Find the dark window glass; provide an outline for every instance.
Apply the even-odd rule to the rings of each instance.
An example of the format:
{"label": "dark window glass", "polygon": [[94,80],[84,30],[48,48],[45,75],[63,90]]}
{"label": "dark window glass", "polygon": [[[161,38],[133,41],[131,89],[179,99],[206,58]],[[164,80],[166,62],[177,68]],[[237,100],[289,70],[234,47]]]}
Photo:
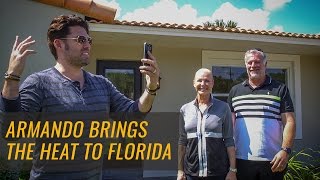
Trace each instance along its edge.
{"label": "dark window glass", "polygon": [[135,100],[139,98],[141,96],[142,76],[139,70],[140,62],[141,61],[126,61],[98,60],[97,63],[97,73],[106,77],[113,83],[118,90],[129,98]]}
{"label": "dark window glass", "polygon": [[[247,73],[245,67],[241,67],[221,66],[212,66],[212,71],[214,75],[214,81],[215,83],[212,91],[215,97],[221,100],[226,101],[229,92],[233,86],[242,82],[247,79]],[[287,84],[287,71],[286,69],[274,68],[267,68],[267,74],[269,74],[272,78],[281,82]]]}
{"label": "dark window glass", "polygon": [[106,77],[116,86],[118,90],[128,97],[132,99],[134,99],[134,70],[132,69],[105,69],[105,77]]}
{"label": "dark window glass", "polygon": [[287,71],[286,69],[270,68],[268,69],[267,70],[267,74],[269,74],[272,78],[273,79],[274,79],[283,83],[287,85],[288,80],[287,79]]}
{"label": "dark window glass", "polygon": [[213,65],[212,69],[213,75],[214,73],[214,77],[215,85],[214,83],[213,93],[229,93],[230,89],[235,85],[242,82],[243,81],[247,78],[247,74],[246,73],[245,68],[241,67],[214,67]]}

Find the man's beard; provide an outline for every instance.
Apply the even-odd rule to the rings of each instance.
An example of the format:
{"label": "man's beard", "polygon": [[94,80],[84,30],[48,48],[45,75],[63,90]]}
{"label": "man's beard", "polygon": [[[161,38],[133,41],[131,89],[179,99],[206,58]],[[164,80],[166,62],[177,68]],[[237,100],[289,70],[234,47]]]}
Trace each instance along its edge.
{"label": "man's beard", "polygon": [[76,58],[71,58],[73,59],[69,59],[69,64],[73,66],[80,67],[80,68],[88,65],[89,63],[86,61],[82,61],[82,59],[78,58],[74,59]]}
{"label": "man's beard", "polygon": [[[80,68],[88,65],[89,64],[89,60],[88,59],[82,60],[84,59],[80,59],[82,58],[78,56],[79,57],[69,57],[68,59],[68,63],[73,66],[75,67],[79,67]],[[69,45],[67,44],[66,43],[65,50],[67,51],[71,50],[70,49]]]}
{"label": "man's beard", "polygon": [[264,77],[264,74],[263,73],[259,71],[260,72],[249,72],[248,74],[249,78],[253,80],[257,80]]}

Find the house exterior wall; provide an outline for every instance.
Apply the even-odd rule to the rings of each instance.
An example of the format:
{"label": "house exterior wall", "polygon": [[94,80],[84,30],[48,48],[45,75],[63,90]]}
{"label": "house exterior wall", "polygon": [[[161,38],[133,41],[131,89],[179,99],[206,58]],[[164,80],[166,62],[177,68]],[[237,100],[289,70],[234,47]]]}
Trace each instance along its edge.
{"label": "house exterior wall", "polygon": [[[202,60],[201,49],[179,49],[160,47],[154,46],[154,53],[160,66],[162,79],[161,84],[161,88],[158,94],[152,111],[157,112],[177,112],[183,104],[190,101],[195,97],[195,92],[192,83],[194,74],[202,65]],[[320,87],[320,84],[311,80],[320,76],[319,71],[316,70],[320,65],[319,57],[313,56],[304,56],[300,56],[301,84],[302,114],[302,139],[295,140],[295,148],[298,149],[312,147],[320,144],[316,139],[318,129],[314,127],[320,127],[320,122],[317,117],[317,104],[320,100],[320,96],[317,96],[317,91]],[[131,47],[121,46],[107,46],[97,45],[92,47],[92,55],[91,64],[86,69],[91,72],[95,73],[96,69],[96,60],[109,60],[139,60],[141,56],[142,47],[130,46]]]}
{"label": "house exterior wall", "polygon": [[[0,73],[6,72],[13,43],[16,35],[23,39],[30,35],[36,40],[36,44],[31,47],[38,53],[31,56],[27,60],[26,67],[22,77],[23,79],[27,76],[34,72],[42,70],[52,66],[55,62],[47,46],[46,37],[47,28],[53,17],[62,14],[69,14],[74,12],[63,9],[50,6],[32,1],[20,0],[3,0],[0,13],[0,19],[3,24],[0,35],[1,40],[0,57]],[[191,49],[157,47],[155,43],[154,50],[154,54],[158,60],[161,71],[161,88],[158,94],[153,107],[153,112],[177,112],[183,104],[190,101],[195,97],[195,93],[192,82],[195,71],[201,67],[202,63],[201,49]],[[317,112],[319,106],[320,96],[316,93],[320,87],[320,83],[317,79],[320,75],[319,69],[320,65],[319,56],[308,56],[302,55],[300,60],[301,66],[301,89],[302,111],[302,139],[295,142],[295,148],[298,149],[320,145],[318,127],[320,127],[320,123]],[[124,46],[114,45],[116,46],[95,44],[92,48],[91,64],[86,69],[94,73],[96,72],[96,59],[129,60],[139,60],[142,55],[142,46]],[[0,87],[3,87],[3,78],[0,78]]]}
{"label": "house exterior wall", "polygon": [[295,141],[295,149],[308,148],[315,148],[320,146],[319,133],[320,122],[318,113],[319,109],[320,96],[318,93],[320,86],[319,80],[320,74],[319,68],[320,66],[319,56],[301,56],[301,83],[302,105],[302,139]]}
{"label": "house exterior wall", "polygon": [[[30,35],[36,42],[30,49],[34,49],[37,53],[29,56],[27,59],[26,66],[24,72],[22,76],[23,79],[32,73],[45,69],[54,65],[55,61],[47,45],[46,36],[47,30],[53,18],[61,14],[68,14],[72,13],[75,14],[74,12],[40,3],[29,0],[3,0],[0,13],[0,19],[2,23],[0,36],[1,40],[0,57],[0,72],[2,76],[7,70],[8,64],[12,48],[16,35],[18,35],[20,41],[26,38]],[[3,78],[0,78],[0,85],[2,88],[3,82]]]}
{"label": "house exterior wall", "polygon": [[[192,82],[195,73],[201,66],[201,49],[180,49],[160,47],[154,45],[153,50],[155,57],[156,57],[161,70],[161,88],[157,95],[152,111],[157,112],[179,112],[180,107],[185,103],[195,98],[195,93]],[[128,47],[124,46],[110,46],[94,45],[92,49],[91,63],[86,69],[91,72],[96,73],[96,60],[123,60],[127,61],[132,60],[140,60],[142,56],[142,43],[141,47],[133,46]]]}

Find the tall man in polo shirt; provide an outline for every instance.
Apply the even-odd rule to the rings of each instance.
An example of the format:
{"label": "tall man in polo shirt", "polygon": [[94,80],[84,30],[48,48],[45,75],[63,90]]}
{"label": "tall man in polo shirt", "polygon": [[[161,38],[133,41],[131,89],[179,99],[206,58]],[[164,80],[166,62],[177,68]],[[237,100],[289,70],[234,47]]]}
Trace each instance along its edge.
{"label": "tall man in polo shirt", "polygon": [[[38,112],[49,113],[51,112],[63,114],[67,112],[122,112],[149,112],[153,103],[159,84],[159,68],[154,57],[150,54],[151,59],[141,59],[141,61],[147,65],[140,66],[140,72],[146,76],[146,89],[140,98],[135,101],[129,99],[119,92],[109,80],[100,75],[94,75],[81,68],[89,64],[89,60],[92,40],[89,34],[89,28],[87,22],[80,17],[73,15],[62,15],[53,19],[47,33],[47,38],[49,47],[56,61],[56,66],[31,75],[21,84],[19,92],[19,81],[25,65],[27,57],[35,51],[29,48],[36,42],[30,36],[20,42],[17,36],[13,47],[7,72],[5,74],[5,80],[0,99],[0,112]],[[102,166],[101,161],[87,161],[84,163],[78,163],[71,161],[58,162],[54,164],[55,169],[50,163],[54,163],[54,161],[46,162],[39,160],[39,143],[37,143],[33,155],[33,165],[30,175],[30,179],[101,179],[102,171]]]}
{"label": "tall man in polo shirt", "polygon": [[270,179],[274,180],[283,179],[289,156],[295,135],[295,122],[293,105],[288,88],[284,84],[272,79],[270,76],[266,75],[267,60],[265,53],[259,48],[246,51],[244,58],[248,79],[242,83],[234,86],[231,90],[229,94],[228,102],[233,113],[233,118],[235,126],[235,143],[238,173],[237,178],[241,180]]}

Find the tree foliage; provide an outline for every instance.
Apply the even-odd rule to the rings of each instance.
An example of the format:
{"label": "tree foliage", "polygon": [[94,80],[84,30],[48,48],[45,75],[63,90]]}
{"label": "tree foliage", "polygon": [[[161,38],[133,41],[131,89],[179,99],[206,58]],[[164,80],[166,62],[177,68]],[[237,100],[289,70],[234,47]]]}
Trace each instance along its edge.
{"label": "tree foliage", "polygon": [[213,27],[228,28],[236,28],[238,24],[239,23],[229,20],[226,22],[225,23],[223,19],[217,19],[213,22],[209,21],[204,22],[203,25],[205,27]]}

